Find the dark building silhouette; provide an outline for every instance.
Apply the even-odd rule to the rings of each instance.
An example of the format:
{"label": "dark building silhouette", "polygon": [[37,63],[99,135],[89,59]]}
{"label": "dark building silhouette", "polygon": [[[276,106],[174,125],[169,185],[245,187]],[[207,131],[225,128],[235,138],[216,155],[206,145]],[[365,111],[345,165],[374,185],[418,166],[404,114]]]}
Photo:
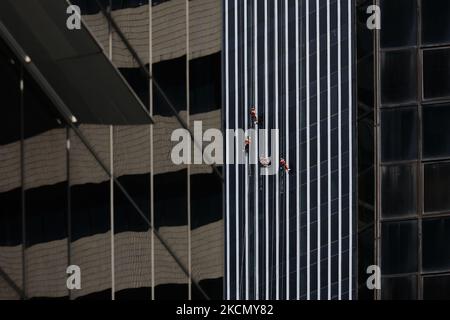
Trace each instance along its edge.
{"label": "dark building silhouette", "polygon": [[[450,91],[450,5],[448,1],[413,0],[391,1],[358,1],[358,80],[359,220],[358,227],[359,299],[449,299],[450,264],[449,229],[449,206],[447,186],[450,179],[448,162],[450,155],[448,130]],[[373,32],[368,31],[365,24],[367,5],[378,4],[381,10],[381,30]],[[380,265],[382,275],[381,290],[368,291],[365,282],[367,278],[366,269],[369,265]]]}

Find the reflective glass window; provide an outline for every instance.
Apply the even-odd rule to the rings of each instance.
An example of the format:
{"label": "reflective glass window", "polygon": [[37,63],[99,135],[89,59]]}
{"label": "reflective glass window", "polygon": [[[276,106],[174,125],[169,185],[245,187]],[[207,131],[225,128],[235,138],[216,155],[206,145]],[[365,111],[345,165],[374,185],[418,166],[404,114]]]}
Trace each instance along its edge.
{"label": "reflective glass window", "polygon": [[61,298],[66,297],[70,294],[65,284],[67,276],[66,271],[69,262],[68,251],[68,193],[67,170],[67,131],[58,118],[54,106],[31,77],[25,74],[24,81],[24,131],[25,139],[23,143],[24,157],[24,165],[23,170],[25,195],[25,267],[26,295],[30,298]]}
{"label": "reflective glass window", "polygon": [[439,212],[450,210],[450,198],[447,191],[450,190],[450,163],[435,163],[433,164],[426,164],[424,167],[424,210],[426,213]]}
{"label": "reflective glass window", "polygon": [[413,48],[412,50],[405,50],[382,52],[381,57],[381,100],[382,104],[392,104],[410,102],[417,100],[417,59],[416,52]]}
{"label": "reflective glass window", "polygon": [[450,43],[450,2],[447,0],[435,0],[429,1],[421,1],[422,27],[422,34],[423,44],[431,44]]}
{"label": "reflective glass window", "polygon": [[423,267],[424,271],[428,272],[443,271],[450,270],[450,217],[442,218],[428,219],[423,221],[422,234],[423,232]]}
{"label": "reflective glass window", "polygon": [[422,110],[423,114],[422,120],[423,134],[423,157],[427,159],[446,157],[450,157],[450,104],[442,104],[444,105],[424,106]]}
{"label": "reflective glass window", "polygon": [[381,300],[413,300],[417,299],[417,276],[413,276],[391,277],[388,278],[384,277],[382,278],[381,291]]}
{"label": "reflective glass window", "polygon": [[[115,126],[113,138],[114,146],[114,171],[117,178],[126,191],[131,200],[127,198],[122,190],[115,184],[114,189],[114,222],[115,278],[117,279],[115,287],[115,299],[132,299],[147,300],[151,299],[151,281],[152,277],[151,250],[152,233],[150,227],[150,170],[150,128],[147,124],[138,126]],[[133,205],[139,206],[140,212]]]}
{"label": "reflective glass window", "polygon": [[[82,271],[82,289],[71,291],[71,299],[97,299],[110,300],[112,283],[111,252],[111,204],[110,179],[93,155],[72,129],[70,133],[69,172],[70,194],[70,254],[71,264],[79,266]],[[83,125],[80,129],[102,159],[109,159],[109,127],[97,125]]]}
{"label": "reflective glass window", "polygon": [[[178,142],[171,141],[171,135],[175,130],[184,128],[180,121],[187,123],[188,102],[187,61],[187,3],[183,0],[173,0],[154,3],[151,9],[152,51],[151,58],[153,77],[163,92],[153,85],[152,109],[155,122],[153,129],[153,175],[154,222],[155,228],[184,266],[188,271],[189,257],[189,247],[191,242],[188,213],[188,170],[186,164],[175,164],[172,160],[171,153],[173,148]],[[173,257],[164,247],[162,243],[155,238],[154,261],[154,298],[158,300],[187,299],[190,295],[189,278]],[[165,99],[164,94],[171,102],[175,110],[170,107]],[[183,136],[190,142],[190,135]]]}
{"label": "reflective glass window", "polygon": [[450,48],[438,48],[440,49],[423,50],[423,83],[424,99],[450,98]]}
{"label": "reflective glass window", "polygon": [[381,195],[382,218],[388,218],[401,217],[415,215],[417,211],[417,197],[417,165],[399,165],[397,166],[386,166],[382,167]]}
{"label": "reflective glass window", "polygon": [[418,267],[417,256],[418,241],[417,237],[418,231],[417,221],[413,220],[412,221],[394,222],[386,222],[382,224],[381,259],[381,267],[382,273],[387,275],[392,274],[409,273],[416,272]]}
{"label": "reflective glass window", "polygon": [[416,44],[417,32],[417,7],[416,0],[382,0],[380,3],[381,13],[381,22],[382,26],[381,31],[381,44],[382,48],[395,47],[414,45]]}
{"label": "reflective glass window", "polygon": [[417,158],[417,145],[418,123],[417,108],[406,108],[404,109],[396,109],[392,110],[386,109],[381,111],[381,158],[383,162],[407,160],[413,160]]}
{"label": "reflective glass window", "polygon": [[[191,129],[194,125],[194,121],[201,121],[203,132],[209,129],[221,129],[222,79],[221,71],[222,61],[220,52],[222,41],[222,25],[221,18],[222,10],[220,1],[209,1],[207,6],[203,0],[190,0],[189,5],[189,42],[188,47],[189,59],[188,63],[189,73],[189,111]],[[223,270],[221,262],[225,248],[222,215],[222,182],[211,166],[204,164],[197,164],[190,167],[190,229],[192,245],[191,252],[191,263],[193,276],[198,282],[204,292],[212,299],[221,299],[223,295]],[[192,299],[205,299],[196,287],[192,285]],[[205,37],[205,25],[208,29],[208,35]],[[202,147],[205,148],[209,143],[205,142]],[[221,170],[220,165],[216,169]],[[249,12],[251,11],[249,2]]]}
{"label": "reflective glass window", "polygon": [[450,300],[450,275],[445,275],[443,276],[428,276],[423,278],[423,300]]}
{"label": "reflective glass window", "polygon": [[[23,282],[22,269],[23,265],[22,254],[22,201],[21,168],[21,150],[20,133],[21,112],[20,103],[21,99],[20,86],[20,68],[12,53],[0,38],[0,94],[2,102],[0,121],[0,267],[19,289],[23,289]],[[0,277],[0,300],[9,299],[20,299],[20,294],[7,281]]]}
{"label": "reflective glass window", "polygon": [[[150,168],[151,164],[151,130],[149,125],[135,125],[131,126],[114,126],[113,133],[114,173],[125,192],[115,184],[114,189],[114,228],[115,276],[117,280],[115,286],[115,299],[148,300],[152,298],[152,245],[153,235],[150,228],[151,222],[150,197],[152,190],[150,190],[151,180]],[[120,28],[145,65],[149,64],[150,44],[150,9],[147,0],[112,0],[112,15]],[[113,62],[144,105],[149,109],[150,99],[150,81],[115,30],[112,30],[111,45],[112,49],[111,56]]]}

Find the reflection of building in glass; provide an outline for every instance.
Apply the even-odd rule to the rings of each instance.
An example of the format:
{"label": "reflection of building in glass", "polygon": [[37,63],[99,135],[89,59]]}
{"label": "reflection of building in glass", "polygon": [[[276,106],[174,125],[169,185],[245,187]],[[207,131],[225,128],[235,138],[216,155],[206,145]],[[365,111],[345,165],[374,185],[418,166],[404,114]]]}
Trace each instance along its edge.
{"label": "reflection of building in glass", "polygon": [[[70,31],[66,26],[67,0],[0,0],[0,292],[0,299],[206,299],[450,299],[450,129],[450,3],[446,0],[69,0],[81,8],[83,28]],[[178,128],[192,129],[199,119],[204,129],[279,129],[279,144],[244,135],[224,145],[238,145],[236,152],[257,150],[259,164],[235,165],[238,155],[223,166],[173,164],[171,133]],[[70,265],[81,266],[81,290],[66,289],[66,269]],[[381,31],[367,29],[367,7],[374,4],[381,6]],[[381,290],[368,290],[366,269],[374,264],[381,267]],[[276,175],[260,176],[264,169],[276,166]]]}
{"label": "reflection of building in glass", "polygon": [[[221,169],[208,166],[175,166],[170,159],[172,131],[202,119],[204,128],[221,128],[221,4],[219,0],[169,1],[139,1],[98,1],[71,1],[80,6],[83,20],[100,47],[85,33],[69,33],[65,30],[66,2],[42,1],[31,4],[2,1],[0,19],[12,34],[17,34],[36,23],[49,28],[41,37],[30,31],[26,40],[16,36],[17,44],[25,50],[56,91],[63,99],[77,117],[76,130],[66,123],[36,79],[21,64],[21,59],[2,41],[0,54],[2,99],[6,104],[1,117],[0,214],[0,298],[112,298],[153,299],[222,298],[223,241]],[[80,88],[98,75],[94,72],[114,71],[114,64],[148,110],[154,124],[150,125],[144,113],[137,122],[123,111],[134,112],[130,101],[114,99],[119,89],[127,91],[125,82],[115,87],[106,79],[87,88]],[[66,267],[72,264],[80,266],[82,275],[82,289],[70,291],[66,288]],[[10,24],[7,15],[19,21],[25,21],[21,13],[25,9],[43,13],[34,21]],[[95,108],[83,109],[83,116],[78,117],[79,108],[89,105],[86,96],[95,99]],[[29,52],[41,45],[49,49],[38,58]],[[96,59],[107,56],[111,61],[100,70]],[[61,72],[72,70],[66,83],[61,77]],[[148,74],[152,74],[160,87],[151,84]],[[46,20],[38,21],[46,12],[54,24]],[[67,48],[56,41],[72,40]],[[64,39],[51,37],[52,32],[63,34]],[[162,241],[149,229],[152,224]],[[89,70],[78,78],[78,70]],[[111,109],[120,112],[111,116]],[[69,90],[75,90],[76,95],[71,96]],[[109,173],[118,180],[115,184]]]}

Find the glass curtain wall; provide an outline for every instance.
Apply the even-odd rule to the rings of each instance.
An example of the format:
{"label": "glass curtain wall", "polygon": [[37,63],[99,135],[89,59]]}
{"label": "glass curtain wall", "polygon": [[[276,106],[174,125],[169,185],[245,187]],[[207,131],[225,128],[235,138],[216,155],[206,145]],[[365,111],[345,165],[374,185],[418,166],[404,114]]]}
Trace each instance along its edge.
{"label": "glass curtain wall", "polygon": [[[3,108],[0,148],[1,165],[0,194],[0,298],[133,299],[197,299],[222,298],[223,258],[222,195],[221,169],[214,170],[210,165],[173,164],[171,150],[179,140],[171,141],[175,129],[191,129],[194,121],[203,121],[203,127],[221,129],[221,94],[220,77],[221,55],[221,1],[186,0],[154,1],[108,0],[96,1],[78,0],[72,2],[80,7],[83,20],[112,62],[154,117],[154,125],[115,126],[87,124],[76,125],[83,138],[59,120],[56,110],[21,67],[7,47],[1,43],[1,91],[10,108]],[[82,289],[67,290],[67,265],[77,265],[81,268]],[[104,167],[117,179],[115,183]]]}
{"label": "glass curtain wall", "polygon": [[0,189],[1,206],[0,213],[0,299],[36,298],[40,297],[53,298],[69,298],[69,292],[66,286],[66,269],[69,263],[69,247],[70,237],[68,226],[70,209],[68,200],[70,196],[69,189],[67,136],[68,132],[49,100],[22,67],[20,63],[2,40],[0,46],[0,62],[2,71],[1,80],[1,94],[5,104],[2,109],[0,155],[1,170]]}
{"label": "glass curtain wall", "polygon": [[373,4],[374,0],[360,0],[356,2],[357,10],[357,46],[358,118],[357,122],[358,130],[358,236],[358,299],[374,299],[374,292],[369,290],[366,285],[367,276],[366,271],[368,267],[375,264],[375,249],[374,245],[375,233],[375,151],[374,147],[375,139],[375,81],[374,39],[373,32],[367,28],[366,24],[367,16],[366,11],[367,7]]}
{"label": "glass curtain wall", "polygon": [[[263,141],[250,136],[258,156],[270,156],[275,170],[274,174],[263,176],[264,165],[252,164],[245,155],[241,164],[237,163],[239,156],[234,154],[243,149],[244,137],[230,137],[228,156],[235,160],[226,166],[226,267],[227,299],[353,299],[356,280],[354,269],[356,241],[354,230],[354,152],[353,69],[353,1],[292,1],[288,0],[266,1],[224,1],[225,30],[224,45],[225,66],[224,70],[226,129],[279,129],[278,142],[268,137]],[[283,168],[281,158],[285,159],[291,171],[287,173]],[[254,106],[259,123],[253,123],[251,116]]]}
{"label": "glass curtain wall", "polygon": [[379,213],[381,234],[380,251],[382,278],[381,299],[414,299],[449,298],[450,291],[443,285],[449,281],[450,263],[450,253],[447,248],[450,205],[447,199],[450,151],[447,126],[450,115],[450,62],[450,6],[448,1],[409,0],[393,1],[381,0],[380,4],[383,15],[379,40],[380,103],[378,112],[380,124],[378,157],[381,165],[379,171],[381,203]]}
{"label": "glass curtain wall", "polygon": [[[222,93],[221,70],[222,16],[222,0],[190,0],[187,6],[187,38],[187,81],[188,123],[192,131],[201,129],[204,136],[204,142],[197,141],[193,145],[192,150],[200,151],[205,149],[210,142],[218,142],[204,134],[208,130],[222,130]],[[198,280],[202,289],[211,299],[222,299],[223,295],[224,229],[222,214],[222,166],[218,165],[214,168],[206,163],[210,159],[207,155],[203,160],[201,165],[197,164],[189,166],[188,171],[190,244],[191,268],[193,277]],[[201,298],[202,294],[194,285],[191,290],[193,299]],[[219,159],[223,156],[220,149],[216,151],[213,156]]]}

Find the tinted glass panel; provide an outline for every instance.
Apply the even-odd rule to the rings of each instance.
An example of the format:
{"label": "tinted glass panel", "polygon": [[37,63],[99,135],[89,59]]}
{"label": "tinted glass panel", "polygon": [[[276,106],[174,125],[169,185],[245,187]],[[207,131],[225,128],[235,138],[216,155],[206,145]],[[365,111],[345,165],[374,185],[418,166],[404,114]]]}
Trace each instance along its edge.
{"label": "tinted glass panel", "polygon": [[363,298],[359,295],[359,299],[373,299],[373,291],[368,289],[366,284],[367,276],[366,270],[369,266],[374,264],[374,229],[375,228],[371,227],[366,229],[358,234],[358,273],[359,285],[360,289],[363,293]]}
{"label": "tinted glass panel", "polygon": [[[17,287],[23,289],[22,268],[22,200],[21,177],[21,155],[20,132],[20,68],[14,60],[11,52],[6,48],[4,43],[0,39],[0,94],[2,101],[0,121],[0,267],[11,279]],[[19,299],[19,294],[5,280],[0,277],[0,300],[7,299]]]}
{"label": "tinted glass panel", "polygon": [[400,217],[414,215],[416,214],[417,175],[416,165],[402,165],[400,166],[392,166],[382,167],[382,183],[381,187],[382,207],[382,217],[387,218]]}
{"label": "tinted glass panel", "polygon": [[382,26],[381,33],[381,46],[385,48],[412,45],[416,44],[417,25],[416,21],[417,19],[416,0],[398,0],[394,1],[390,0],[382,0],[380,3],[380,7],[382,12],[381,19]]}
{"label": "tinted glass panel", "polygon": [[[125,36],[136,51],[143,64],[147,65],[149,62],[149,25],[150,21],[148,1],[120,0],[113,0],[112,15]],[[115,66],[118,67],[121,73],[145,106],[149,106],[149,82],[148,78],[140,69],[139,64],[132,55],[125,44],[114,29],[112,29],[111,43],[112,49],[112,60]],[[106,20],[106,28],[108,28],[108,23]]]}
{"label": "tinted glass panel", "polygon": [[[171,152],[176,143],[171,140],[171,133],[183,127],[180,121],[187,122],[187,36],[186,24],[187,20],[186,0],[172,0],[166,2],[162,2],[152,7],[152,62],[153,77],[173,104],[177,114],[171,109],[156,86],[153,86],[153,97],[152,105],[155,122],[153,129],[153,157],[154,181],[153,185],[154,209],[154,222],[155,228],[184,266],[188,267],[189,259],[190,232],[188,222],[188,173],[187,166],[183,164],[176,164],[172,161]],[[189,295],[189,278],[176,261],[164,247],[162,243],[155,238],[154,261],[154,281],[155,289],[154,296],[155,300],[174,299],[187,299]],[[185,138],[190,142],[190,135]]]}
{"label": "tinted glass panel", "polygon": [[[371,54],[361,58],[358,62],[358,66],[357,70],[358,74],[358,100],[362,103],[358,106],[361,110],[362,108],[361,112],[366,112],[370,111],[373,107],[374,101],[374,92],[373,61],[373,54]],[[365,48],[359,49],[357,50],[362,50]]]}
{"label": "tinted glass panel", "polygon": [[423,74],[424,98],[426,99],[450,97],[450,48],[444,48],[446,49],[424,50],[423,53]]}
{"label": "tinted glass panel", "polygon": [[[215,174],[202,174],[191,175],[190,179],[191,193],[191,239],[193,245],[191,250],[192,254],[192,270],[194,277],[198,280],[209,297],[216,299],[221,299],[223,290],[221,278],[223,274],[220,261],[224,252],[222,213],[221,207],[222,203],[222,192],[220,180]],[[204,299],[197,289],[193,287],[193,298]]]}
{"label": "tinted glass panel", "polygon": [[382,104],[388,104],[401,103],[415,101],[417,97],[417,59],[415,50],[400,50],[402,51],[384,52],[381,55],[381,100]]}
{"label": "tinted glass panel", "polygon": [[141,213],[134,207],[132,203],[116,185],[114,189],[114,226],[115,235],[114,239],[115,255],[116,299],[138,299],[147,300],[151,299],[151,238],[152,234],[149,227],[150,215],[150,140],[150,126],[114,126],[114,168],[115,174],[119,181],[133,201],[140,209]]}
{"label": "tinted glass panel", "polygon": [[45,297],[50,298],[59,298],[67,296],[69,292],[65,284],[67,275],[66,270],[68,263],[68,248],[67,237],[68,207],[67,196],[68,192],[67,175],[67,150],[66,146],[67,130],[59,124],[53,112],[54,108],[44,94],[28,75],[24,80],[24,129],[26,138],[24,142],[24,168],[25,208],[25,230],[26,246],[25,255],[26,295],[31,298]]}
{"label": "tinted glass panel", "polygon": [[417,110],[414,108],[407,108],[409,109],[389,110],[381,110],[381,152],[382,161],[386,162],[391,161],[412,160],[417,158]]}
{"label": "tinted glass panel", "polygon": [[20,140],[20,90],[19,92],[20,84],[20,67],[13,57],[13,55],[3,42],[4,41],[0,41],[0,95],[2,98],[2,115],[0,118],[0,145],[5,145]]}
{"label": "tinted glass panel", "polygon": [[382,300],[412,300],[417,299],[417,276],[405,276],[407,277],[382,278],[381,295]]}
{"label": "tinted glass panel", "polygon": [[[189,70],[190,82],[190,114],[196,114],[203,113],[205,118],[207,112],[211,112],[220,108],[221,104],[221,80],[220,75],[221,61],[219,53],[209,55],[190,60]],[[198,7],[197,1],[191,1],[192,5]],[[219,111],[215,112],[220,115]]]}
{"label": "tinted glass panel", "polygon": [[423,277],[423,299],[428,300],[450,300],[450,278],[449,274],[444,276],[428,277]]}
{"label": "tinted glass panel", "polygon": [[[152,272],[152,233],[150,229],[151,216],[150,211],[151,180],[150,171],[151,160],[150,155],[150,144],[151,131],[149,126],[115,126],[113,130],[114,173],[133,201],[129,200],[116,184],[114,190],[114,215],[115,279],[115,299],[134,299],[147,300],[151,299]],[[147,65],[149,61],[149,49],[150,11],[147,0],[112,0],[112,15],[116,20],[119,27],[136,51],[143,63]],[[141,100],[144,105],[148,108],[150,100],[149,80],[141,71],[138,64],[116,32],[112,29],[112,60],[126,80]],[[132,202],[139,207],[140,212],[134,207]]]}
{"label": "tinted glass panel", "polygon": [[443,211],[450,210],[450,199],[449,195],[448,190],[450,190],[450,163],[442,163],[438,164],[433,164],[425,165],[424,170],[424,206],[425,212],[438,212]]}
{"label": "tinted glass panel", "polygon": [[363,172],[369,168],[373,167],[374,161],[374,125],[371,119],[366,118],[358,122],[358,171]]}
{"label": "tinted glass panel", "polygon": [[[195,121],[202,121],[203,131],[210,129],[220,129],[221,115],[221,101],[222,97],[221,88],[221,44],[222,28],[220,16],[222,13],[220,1],[208,1],[208,6],[204,0],[190,0],[189,5],[189,43],[188,47],[189,57],[189,102],[190,124],[192,129]],[[220,179],[212,170],[211,166],[204,164],[197,164],[190,167],[190,221],[192,246],[191,251],[191,264],[193,277],[197,280],[202,288],[211,299],[221,299],[223,295],[223,266],[220,262],[223,258],[224,249],[222,211],[222,184]],[[205,299],[196,287],[192,286],[192,299]],[[208,26],[208,36],[205,36],[205,26]],[[202,147],[206,147],[207,143],[204,143]]]}
{"label": "tinted glass panel", "polygon": [[[70,134],[70,143],[71,147],[69,157],[70,209],[71,218],[70,233],[70,253],[71,263],[79,266],[82,271],[82,289],[71,291],[71,298],[111,299],[112,274],[111,265],[111,214],[110,181],[109,177],[78,136],[71,129]],[[109,159],[109,126],[90,125],[80,128],[88,138],[90,143],[94,145],[96,150],[102,150],[97,153],[103,159]],[[103,162],[109,164],[108,160]]]}
{"label": "tinted glass panel", "polygon": [[443,271],[450,270],[450,218],[435,218],[437,219],[423,220],[423,269],[428,272],[435,271]]}
{"label": "tinted glass panel", "polygon": [[446,157],[450,156],[450,104],[444,104],[446,105],[428,106],[423,108],[423,157],[427,158]]}
{"label": "tinted glass panel", "polygon": [[435,0],[429,1],[421,1],[422,15],[422,34],[423,44],[450,43],[450,2],[447,0]]}
{"label": "tinted glass panel", "polygon": [[417,248],[418,244],[417,235],[417,221],[407,221],[405,222],[391,222],[382,224],[382,265],[381,267],[383,274],[390,274],[409,273],[417,271]]}

